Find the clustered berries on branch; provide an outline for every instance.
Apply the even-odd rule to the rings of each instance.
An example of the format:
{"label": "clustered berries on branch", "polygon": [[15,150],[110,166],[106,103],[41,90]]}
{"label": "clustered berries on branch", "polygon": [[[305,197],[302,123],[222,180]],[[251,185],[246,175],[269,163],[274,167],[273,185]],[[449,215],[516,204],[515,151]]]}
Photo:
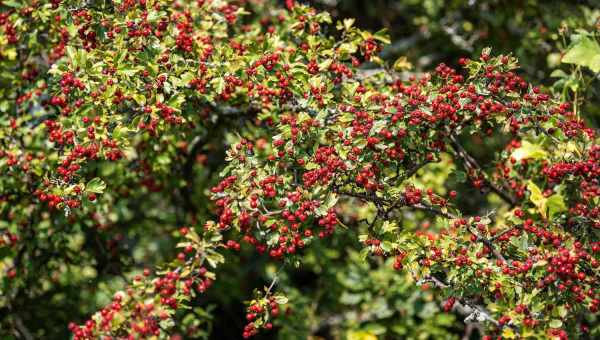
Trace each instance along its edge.
{"label": "clustered berries on branch", "polygon": [[[584,315],[599,312],[600,148],[595,130],[588,128],[568,103],[560,103],[518,75],[516,60],[509,55],[494,56],[485,49],[478,60],[459,59],[460,70],[441,63],[434,71],[404,80],[394,72],[365,73],[362,64],[374,67],[383,62],[376,56],[388,39],[382,32],[374,34],[356,29],[349,20],[337,25],[341,38],[326,35],[321,27],[332,23],[329,15],[288,0],[285,8],[270,11],[260,22],[245,23],[245,1],[124,1],[109,15],[101,8],[73,8],[70,2],[53,1],[56,15],[48,30],[54,54],[44,72],[50,74],[46,82],[30,87],[31,97],[17,105],[16,120],[8,136],[32,132],[48,153],[34,155],[15,140],[7,142],[0,154],[2,172],[28,174],[23,186],[33,189],[35,208],[83,217],[110,188],[110,178],[100,179],[92,172],[95,162],[113,162],[140,165],[130,177],[147,185],[148,163],[166,136],[193,136],[199,127],[210,127],[207,112],[220,118],[236,116],[254,123],[271,142],[243,139],[229,149],[221,181],[209,191],[217,213],[216,221],[180,232],[186,238],[175,261],[155,278],[141,277],[83,325],[69,325],[76,339],[165,337],[180,307],[206,290],[216,277],[203,264],[214,267],[224,260],[217,249],[239,250],[247,244],[278,262],[300,261],[303,248],[342,231],[342,220],[350,221],[339,202],[375,207],[376,217],[368,223],[368,234],[358,236],[364,248],[363,256],[393,257],[393,269],[410,272],[416,282],[437,287],[446,299],[442,308],[449,313],[459,304],[471,310],[466,319],[484,323],[489,336],[517,337],[546,336],[562,338],[587,332]],[[496,212],[468,216],[453,205],[462,198],[455,192],[439,193],[418,183],[419,175],[444,159],[451,159],[457,168],[463,167],[472,186],[500,201]],[[271,329],[286,298],[274,295],[270,288],[248,305],[243,338]],[[512,141],[493,157],[493,164],[480,165],[461,143],[471,135],[506,134]],[[436,228],[421,230],[402,226],[402,216],[408,212],[435,221]],[[2,18],[9,45],[21,39],[6,18]],[[23,118],[33,105],[39,105],[45,119],[36,121]],[[14,247],[20,237],[2,231],[0,245]],[[73,24],[77,33],[65,32],[60,25]]]}

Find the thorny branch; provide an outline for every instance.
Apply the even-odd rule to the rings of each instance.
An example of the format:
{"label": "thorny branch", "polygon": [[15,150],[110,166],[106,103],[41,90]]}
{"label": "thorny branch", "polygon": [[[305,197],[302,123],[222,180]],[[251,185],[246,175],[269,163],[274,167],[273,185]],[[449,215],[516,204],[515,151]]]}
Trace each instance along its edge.
{"label": "thorny branch", "polygon": [[[500,323],[481,307],[474,304],[464,299],[458,299],[455,304],[455,308],[463,312],[463,314],[467,314],[469,315],[465,318],[465,322],[478,321],[488,321],[492,323],[497,326],[500,326]],[[432,283],[435,287],[444,289],[451,288],[451,286],[436,277],[432,275],[430,275],[416,282],[417,285],[420,286],[426,283]],[[509,324],[510,327],[513,328],[515,327]]]}

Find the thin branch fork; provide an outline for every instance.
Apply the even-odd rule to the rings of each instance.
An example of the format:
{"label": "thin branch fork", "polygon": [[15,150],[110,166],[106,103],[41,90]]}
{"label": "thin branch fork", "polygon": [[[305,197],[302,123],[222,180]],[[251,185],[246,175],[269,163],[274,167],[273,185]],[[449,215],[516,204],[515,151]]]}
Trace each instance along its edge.
{"label": "thin branch fork", "polygon": [[[460,217],[450,212],[445,212],[423,202],[408,206],[402,197],[394,202],[378,197],[374,194],[341,191],[334,187],[334,192],[339,194],[357,198],[375,203],[378,207],[389,204],[390,210],[399,207],[411,207],[416,209],[425,211],[450,219],[457,219]],[[469,310],[468,315],[465,321],[468,322],[472,320],[486,320],[500,327],[500,323],[495,319],[486,311],[480,307],[473,304],[461,298],[458,302],[462,305],[467,306],[463,310]],[[494,256],[505,264],[510,265],[504,256],[497,250],[492,241],[479,235],[469,227],[466,228],[469,232],[477,237],[477,241],[481,242],[489,248]],[[433,283],[436,287],[444,289],[452,288],[451,286],[433,275],[430,275],[416,282],[418,286],[428,282]],[[515,325],[507,325],[510,327],[516,330]]]}
{"label": "thin branch fork", "polygon": [[[471,227],[467,226],[467,230],[476,237],[477,241],[482,243],[489,248],[493,255],[504,263],[509,264],[505,257],[500,253],[491,240],[484,237],[480,235],[471,229]],[[449,219],[458,219],[459,217],[449,212],[444,212],[438,209],[420,202],[419,204],[412,206],[421,210],[428,211],[446,218]]]}
{"label": "thin branch fork", "polygon": [[[390,202],[373,194],[367,194],[344,191],[340,191],[334,188],[334,192],[339,194],[357,198],[367,201],[375,203],[378,209],[383,208],[385,205],[390,207],[385,211],[384,215],[387,215],[392,210],[396,208],[409,207],[419,210],[429,212],[447,219],[454,220],[459,219],[460,217],[448,211],[443,211],[426,203],[422,202],[408,206],[402,197],[394,202]],[[489,248],[493,255],[504,263],[510,266],[510,264],[499,250],[495,246],[492,240],[485,238],[474,231],[469,227],[467,227],[467,231],[476,237],[477,241],[482,243]]]}
{"label": "thin branch fork", "polygon": [[361,193],[349,191],[340,190],[336,187],[334,187],[332,192],[338,193],[336,194],[362,199],[361,200],[374,203],[378,208],[389,207],[388,211],[395,208],[410,207],[420,210],[427,211],[439,215],[448,219],[455,219],[459,218],[459,217],[449,212],[444,212],[441,210],[427,204],[423,202],[412,205],[408,205],[404,199],[405,198],[399,198],[398,200],[392,201],[379,197],[374,194],[365,193]]}
{"label": "thin branch fork", "polygon": [[508,265],[510,265],[509,263],[503,255],[497,250],[492,241],[486,238],[481,236],[474,231],[469,227],[468,226],[468,231],[478,239],[476,240],[482,243],[489,248],[493,255],[504,263]]}
{"label": "thin branch fork", "polygon": [[399,184],[410,178],[414,175],[421,169],[425,166],[430,163],[432,163],[432,161],[425,159],[424,161],[417,163],[413,164],[413,166],[406,170],[405,171],[402,175],[397,175],[394,177],[390,180],[394,180]]}
{"label": "thin branch fork", "polygon": [[[464,311],[469,311],[467,313],[469,314],[465,320],[467,321],[471,320],[480,316],[494,324],[494,325],[498,326],[501,324],[495,319],[487,312],[480,307],[469,302],[464,299],[457,299],[457,303],[464,306],[462,309]],[[417,285],[421,285],[428,282],[433,283],[435,287],[444,289],[451,288],[451,286],[436,277],[432,275],[430,275],[422,279],[417,282]]]}
{"label": "thin branch fork", "polygon": [[279,279],[279,275],[284,268],[285,266],[285,262],[284,265],[283,263],[275,274],[273,279],[270,285],[267,289],[265,293],[265,296],[269,296],[272,290],[275,286],[277,283]]}
{"label": "thin branch fork", "polygon": [[478,173],[482,174],[483,178],[485,181],[487,187],[488,187],[512,207],[518,205],[519,201],[506,191],[505,188],[502,188],[491,181],[478,163],[464,148],[460,143],[455,135],[451,133],[449,137],[451,142],[451,145],[457,155],[463,160],[464,164],[467,169],[471,169]]}

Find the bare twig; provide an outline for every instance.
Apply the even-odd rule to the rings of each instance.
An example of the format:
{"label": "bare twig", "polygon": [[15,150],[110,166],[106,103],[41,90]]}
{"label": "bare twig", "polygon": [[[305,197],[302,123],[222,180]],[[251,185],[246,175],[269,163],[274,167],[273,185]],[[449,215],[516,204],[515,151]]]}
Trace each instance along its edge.
{"label": "bare twig", "polygon": [[468,153],[460,143],[455,135],[451,133],[449,137],[453,148],[458,156],[462,159],[466,168],[474,171],[482,175],[486,183],[487,188],[488,187],[512,207],[516,206],[518,204],[518,200],[516,199],[503,188],[500,187],[491,181],[476,160],[470,155]]}
{"label": "bare twig", "polygon": [[28,340],[32,340],[35,338],[34,337],[27,327],[24,324],[21,318],[17,315],[16,317],[15,315],[15,324],[20,333],[23,337],[24,339]]}
{"label": "bare twig", "polygon": [[285,267],[285,263],[281,265],[281,266],[275,274],[275,275],[270,285],[267,289],[265,293],[265,296],[269,296],[270,293],[276,284],[279,278],[279,274],[283,269]]}

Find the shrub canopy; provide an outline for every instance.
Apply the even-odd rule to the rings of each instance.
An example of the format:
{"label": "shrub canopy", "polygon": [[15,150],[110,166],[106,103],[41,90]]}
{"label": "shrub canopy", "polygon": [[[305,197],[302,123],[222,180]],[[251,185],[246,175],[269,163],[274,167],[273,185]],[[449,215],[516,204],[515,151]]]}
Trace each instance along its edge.
{"label": "shrub canopy", "polygon": [[[431,337],[452,337],[461,332],[462,321],[481,335],[507,338],[586,337],[598,333],[600,242],[600,149],[597,130],[583,119],[586,106],[576,90],[558,95],[528,82],[512,53],[495,53],[489,48],[425,72],[409,72],[412,66],[404,57],[387,64],[380,52],[392,42],[385,30],[373,33],[359,29],[352,19],[333,20],[330,14],[288,0],[281,8],[267,1],[132,1],[2,1],[0,19],[0,261],[2,329],[23,338],[58,336],[68,328],[75,339],[207,337],[214,323],[225,328],[224,304],[245,302],[241,335],[246,338],[262,332],[275,332],[282,338],[304,338],[315,333],[343,338],[416,337],[421,331]],[[583,73],[600,71],[597,34],[580,32],[563,58],[581,73],[577,81],[594,83],[596,75],[585,79]],[[309,280],[293,273],[311,273]]]}

